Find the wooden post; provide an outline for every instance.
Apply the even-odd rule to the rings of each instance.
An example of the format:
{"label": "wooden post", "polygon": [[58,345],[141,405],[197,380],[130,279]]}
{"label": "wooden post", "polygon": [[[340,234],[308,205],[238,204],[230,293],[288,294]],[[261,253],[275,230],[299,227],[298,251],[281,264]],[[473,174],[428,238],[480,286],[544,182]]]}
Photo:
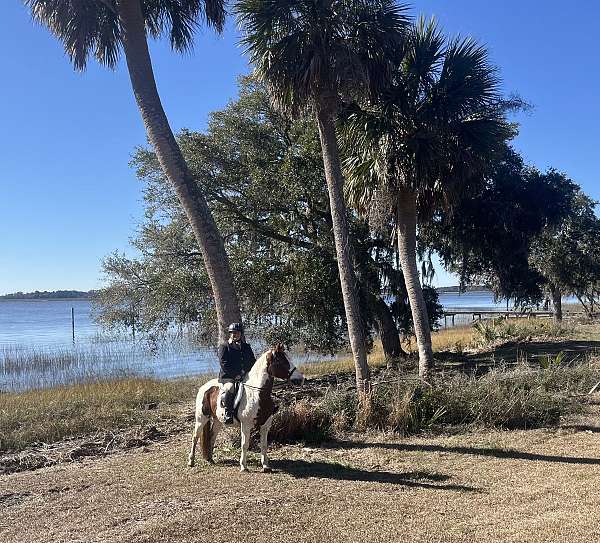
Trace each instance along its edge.
{"label": "wooden post", "polygon": [[455,324],[455,314],[452,314],[452,325],[454,328]]}
{"label": "wooden post", "polygon": [[71,310],[72,329],[72,341],[75,342],[75,326],[74,311],[74,307],[72,307]]}

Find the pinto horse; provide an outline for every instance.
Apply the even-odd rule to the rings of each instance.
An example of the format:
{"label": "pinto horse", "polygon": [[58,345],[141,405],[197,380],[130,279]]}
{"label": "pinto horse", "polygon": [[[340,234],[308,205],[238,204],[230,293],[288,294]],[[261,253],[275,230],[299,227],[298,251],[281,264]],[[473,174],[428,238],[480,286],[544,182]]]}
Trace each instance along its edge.
{"label": "pinto horse", "polygon": [[[260,430],[261,463],[264,472],[270,471],[267,453],[267,438],[275,410],[272,395],[274,379],[279,378],[295,384],[303,384],[304,375],[292,364],[284,351],[283,346],[279,344],[259,357],[240,385],[242,389],[237,411],[237,422],[241,428],[241,448],[240,467],[242,472],[247,470],[247,455],[251,430],[257,426]],[[199,388],[196,400],[195,425],[188,461],[190,467],[194,466],[196,449],[199,438],[201,442],[202,457],[212,464],[214,446],[217,435],[223,426],[224,410],[219,401],[220,386],[217,379],[212,379]]]}

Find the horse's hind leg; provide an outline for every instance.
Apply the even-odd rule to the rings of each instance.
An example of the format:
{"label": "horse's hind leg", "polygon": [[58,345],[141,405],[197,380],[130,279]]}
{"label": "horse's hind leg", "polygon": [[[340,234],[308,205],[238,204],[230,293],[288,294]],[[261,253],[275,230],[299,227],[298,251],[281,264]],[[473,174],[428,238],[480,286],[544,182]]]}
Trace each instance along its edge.
{"label": "horse's hind leg", "polygon": [[260,438],[261,460],[262,467],[264,472],[270,472],[271,470],[268,459],[267,455],[268,441],[268,435],[272,422],[272,415],[260,428]]}
{"label": "horse's hind leg", "polygon": [[214,450],[216,439],[219,433],[223,426],[223,425],[217,418],[213,418],[212,420],[210,440],[208,447],[209,447],[211,461],[212,459],[212,455]]}
{"label": "horse's hind leg", "polygon": [[209,418],[204,415],[200,415],[200,417],[197,417],[193,433],[191,449],[188,458],[188,466],[193,467],[195,463],[195,457],[196,449],[198,441],[201,436],[204,425],[209,423]]}

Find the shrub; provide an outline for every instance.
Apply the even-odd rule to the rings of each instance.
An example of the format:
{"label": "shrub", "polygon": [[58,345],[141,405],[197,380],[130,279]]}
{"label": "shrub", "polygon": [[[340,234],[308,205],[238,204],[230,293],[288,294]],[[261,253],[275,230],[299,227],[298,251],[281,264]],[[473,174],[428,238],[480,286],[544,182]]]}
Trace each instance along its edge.
{"label": "shrub", "polygon": [[312,443],[317,443],[325,441],[331,438],[333,434],[332,427],[333,419],[331,413],[326,411],[321,404],[313,405],[307,401],[303,400],[294,403],[279,410],[274,417],[269,436],[270,441],[281,443],[299,442]]}

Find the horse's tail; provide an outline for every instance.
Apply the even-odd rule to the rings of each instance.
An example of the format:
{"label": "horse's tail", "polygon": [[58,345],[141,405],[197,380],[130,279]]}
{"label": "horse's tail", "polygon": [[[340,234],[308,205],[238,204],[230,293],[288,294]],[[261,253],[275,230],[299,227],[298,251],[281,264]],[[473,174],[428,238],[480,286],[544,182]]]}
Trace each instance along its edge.
{"label": "horse's tail", "polygon": [[203,425],[200,439],[201,441],[200,446],[201,444],[202,457],[209,462],[212,461],[212,456],[213,452],[212,441],[213,426],[212,417]]}

